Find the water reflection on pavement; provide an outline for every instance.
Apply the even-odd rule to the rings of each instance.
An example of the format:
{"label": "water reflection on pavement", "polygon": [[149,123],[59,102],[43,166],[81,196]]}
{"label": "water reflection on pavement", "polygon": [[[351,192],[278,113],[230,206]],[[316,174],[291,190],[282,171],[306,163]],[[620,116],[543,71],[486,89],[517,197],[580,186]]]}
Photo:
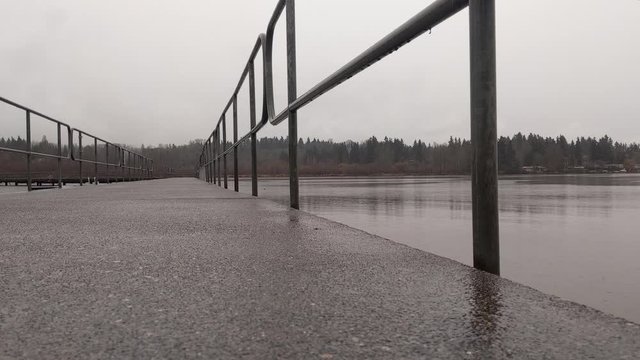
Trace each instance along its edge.
{"label": "water reflection on pavement", "polygon": [[[501,178],[499,187],[500,209],[502,276],[561,297],[591,306],[640,323],[640,264],[637,260],[640,255],[640,227],[636,224],[640,218],[640,175],[557,175],[513,176]],[[471,187],[468,177],[349,177],[345,178],[302,178],[301,183],[301,209],[405,244],[471,265]],[[284,203],[288,203],[288,179],[259,179],[260,196]],[[241,192],[250,192],[250,182],[245,180],[241,182]]]}

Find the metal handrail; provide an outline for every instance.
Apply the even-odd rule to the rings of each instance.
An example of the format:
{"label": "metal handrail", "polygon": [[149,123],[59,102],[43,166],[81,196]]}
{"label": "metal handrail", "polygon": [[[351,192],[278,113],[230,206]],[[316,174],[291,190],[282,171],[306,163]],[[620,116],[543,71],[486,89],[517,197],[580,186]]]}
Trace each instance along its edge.
{"label": "metal handrail", "polygon": [[[63,127],[67,128],[68,138],[71,139],[71,127],[67,124],[63,122],[42,114],[29,108],[4,98],[0,97],[0,102],[16,107],[25,111],[27,116],[25,119],[25,123],[27,126],[27,136],[30,140],[30,121],[31,123],[30,115],[33,114],[56,124],[59,129]],[[32,155],[40,157],[44,157],[60,159],[70,159],[70,151],[68,147],[66,156],[63,156],[61,152],[62,148],[60,135],[59,134],[58,142],[59,150],[59,154],[57,155],[36,152],[29,150],[23,150],[12,148],[0,147],[0,151],[12,152],[27,155]],[[27,145],[30,149],[30,144]]]}
{"label": "metal handrail", "polygon": [[[233,152],[237,151],[239,145],[257,133],[268,122],[275,126],[287,119],[290,113],[295,112],[330,90],[395,51],[415,38],[439,24],[468,6],[469,0],[438,0],[433,3],[337,71],[294,100],[276,116],[273,86],[272,53],[275,28],[287,4],[287,0],[279,0],[268,25],[266,34],[260,34],[243,71],[239,81],[212,132],[206,140],[201,154],[200,167],[211,167],[213,163]],[[250,131],[239,138],[235,137],[227,150],[226,145],[226,138],[222,139],[225,145],[222,152],[216,152],[216,156],[204,156],[207,150],[212,150],[211,146],[219,134],[219,127],[225,123],[225,115],[231,106],[237,105],[237,96],[249,72],[253,71],[253,63],[260,49],[263,53],[263,106],[261,120],[256,124],[251,126]],[[237,118],[234,116],[234,126],[237,126]],[[254,106],[255,99],[251,98],[250,103]]]}
{"label": "metal handrail", "polygon": [[438,0],[433,3],[345,65],[289,104],[288,108],[279,113],[275,118],[271,118],[270,122],[275,126],[287,118],[290,112],[298,110],[345,81],[382,59],[449,18],[468,6],[469,0]]}
{"label": "metal handrail", "polygon": [[[105,166],[107,170],[107,182],[110,182],[109,171],[109,167],[118,167],[122,169],[123,179],[124,181],[124,169],[129,169],[129,180],[132,180],[131,173],[133,169],[135,179],[140,180],[153,177],[153,160],[136,153],[121,146],[110,142],[81,130],[73,128],[70,125],[10,100],[0,97],[0,101],[7,104],[25,111],[26,136],[27,150],[23,150],[12,148],[0,147],[0,151],[22,154],[27,156],[27,187],[30,192],[32,189],[32,178],[31,163],[32,157],[41,157],[57,159],[58,187],[62,187],[62,160],[70,160],[79,164],[80,174],[80,185],[83,185],[82,174],[82,164],[87,163],[94,164],[96,179],[98,174],[98,166]],[[58,155],[49,154],[32,151],[31,132],[31,113],[48,121],[55,123],[57,127],[57,141]],[[95,160],[82,159],[82,136],[84,135],[94,139]],[[106,161],[98,161],[98,142],[104,143],[106,150]],[[67,128],[68,144],[66,154],[62,154],[62,128]],[[77,159],[74,153],[74,134],[77,133],[79,141],[79,156]],[[117,155],[116,162],[109,162],[109,147],[113,148]],[[124,154],[127,154],[129,161],[125,161]],[[129,165],[133,157],[134,166]]]}
{"label": "metal handrail", "polygon": [[[71,159],[79,163],[80,173],[82,173],[82,163],[94,164],[96,178],[98,171],[98,166],[105,166],[107,174],[107,181],[110,181],[109,172],[109,167],[120,168],[122,177],[125,178],[125,170],[128,170],[128,177],[131,181],[133,172],[133,177],[139,180],[144,177],[148,178],[152,177],[153,171],[153,160],[119,145],[108,141],[87,132],[73,128],[72,131],[72,139],[74,133],[78,133],[79,149],[77,159],[75,156],[73,141],[70,142],[71,154]],[[82,139],[85,136],[94,139],[94,160],[82,159]],[[105,147],[105,153],[106,157],[105,161],[98,161],[98,142],[102,143]],[[109,147],[113,148],[117,156],[114,162],[109,162]],[[133,162],[133,166],[129,165]]]}
{"label": "metal handrail", "polygon": [[[495,0],[437,0],[345,65],[300,96],[297,96],[295,28],[295,0],[278,0],[275,10],[269,21],[266,34],[260,34],[242,74],[239,82],[210,135],[205,141],[199,159],[199,173],[208,181],[221,186],[221,161],[223,165],[224,187],[227,188],[227,155],[234,152],[234,190],[238,192],[238,146],[251,138],[252,180],[252,194],[257,197],[256,134],[268,122],[276,126],[288,118],[289,130],[289,158],[290,204],[292,208],[299,208],[297,157],[297,111],[314,100],[411,41],[469,6],[471,73],[471,142],[473,146],[473,161],[472,178],[474,266],[499,275],[497,171],[495,28]],[[275,111],[273,85],[272,56],[275,27],[286,8],[288,105],[276,116]],[[239,138],[237,132],[237,95],[249,73],[251,120],[250,132]],[[263,53],[263,106],[261,120],[256,125],[255,106],[254,61],[260,48]],[[226,132],[226,113],[233,105],[233,142],[228,142]]]}
{"label": "metal handrail", "polygon": [[[468,6],[469,0],[438,0],[406,22],[391,33],[341,68],[295,100],[275,116],[275,107],[273,86],[272,53],[275,28],[280,17],[285,7],[286,0],[279,0],[268,26],[266,35],[260,34],[258,40],[242,73],[241,78],[233,93],[231,98],[223,110],[223,114],[227,112],[232,105],[241,88],[258,50],[262,48],[264,52],[263,111],[261,121],[246,134],[231,144],[231,148],[220,155],[226,155],[243,142],[247,140],[253,133],[257,133],[268,121],[273,125],[277,125],[288,118],[288,114],[293,111],[297,111],[333,88],[402,47],[420,35],[426,32]],[[208,142],[215,135],[215,129],[207,139]],[[216,127],[223,121],[221,115]]]}
{"label": "metal handrail", "polygon": [[[72,128],[67,124],[22,105],[1,97],[0,96],[0,101],[7,104],[25,111],[26,142],[27,146],[27,150],[22,150],[4,147],[0,147],[0,151],[16,153],[26,155],[27,159],[27,186],[29,191],[32,191],[31,161],[32,156],[39,157],[53,158],[57,160],[58,186],[62,187],[62,159],[71,159],[71,152],[70,147],[67,147],[67,154],[63,156],[62,149],[62,127],[66,127],[69,143],[71,143],[72,135]],[[57,155],[41,153],[32,151],[31,132],[31,113],[46,120],[56,124],[57,132]]]}
{"label": "metal handrail", "polygon": [[[243,71],[240,79],[235,89],[231,98],[223,110],[214,130],[205,141],[209,141],[213,139],[219,126],[224,122],[224,115],[237,100],[237,96],[248,75],[255,71],[253,62],[258,54],[258,51],[262,50],[263,54],[263,73],[271,73],[271,66],[267,62],[265,47],[266,37],[264,34],[260,34],[252,51],[246,66]],[[267,122],[270,119],[269,114],[273,114],[273,109],[272,91],[268,90],[266,82],[263,82],[263,101],[264,107],[270,106],[271,110],[263,109],[263,114],[259,123],[251,127],[250,131],[232,145],[233,148],[246,140],[253,134],[257,133]]]}
{"label": "metal handrail", "polygon": [[25,106],[14,102],[5,98],[1,97],[0,96],[0,101],[26,111],[48,120],[68,127],[68,125],[63,122],[50,117]]}

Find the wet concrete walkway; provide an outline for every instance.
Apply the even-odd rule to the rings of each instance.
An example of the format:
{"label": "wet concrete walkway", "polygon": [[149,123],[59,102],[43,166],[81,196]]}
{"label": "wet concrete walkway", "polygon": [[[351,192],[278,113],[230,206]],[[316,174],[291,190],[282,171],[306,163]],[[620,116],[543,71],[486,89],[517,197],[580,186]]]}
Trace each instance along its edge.
{"label": "wet concrete walkway", "polygon": [[560,300],[527,287],[474,270],[458,263],[392,242],[279,204],[232,193],[194,179],[171,179],[146,182],[94,186],[1,195],[0,202],[0,358],[316,358],[320,359],[373,358],[485,359],[493,358],[640,359],[640,326],[577,304]]}

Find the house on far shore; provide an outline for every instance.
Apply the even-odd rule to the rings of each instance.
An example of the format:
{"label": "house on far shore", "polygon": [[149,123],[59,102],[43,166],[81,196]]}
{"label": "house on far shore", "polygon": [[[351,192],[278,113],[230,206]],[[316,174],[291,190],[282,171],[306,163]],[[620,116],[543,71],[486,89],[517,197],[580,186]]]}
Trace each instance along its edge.
{"label": "house on far shore", "polygon": [[626,171],[623,164],[607,164],[606,163],[605,168],[608,172],[622,172],[622,171],[626,172]]}
{"label": "house on far shore", "polygon": [[521,169],[522,172],[526,174],[538,174],[545,173],[547,172],[547,168],[543,166],[523,166]]}

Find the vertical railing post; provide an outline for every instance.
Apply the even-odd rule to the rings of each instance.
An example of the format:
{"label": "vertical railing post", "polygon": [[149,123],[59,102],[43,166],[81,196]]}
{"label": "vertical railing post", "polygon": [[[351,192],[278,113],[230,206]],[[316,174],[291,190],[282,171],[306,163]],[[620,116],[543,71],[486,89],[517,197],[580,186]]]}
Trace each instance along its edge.
{"label": "vertical railing post", "polygon": [[125,153],[123,149],[121,148],[119,149],[120,153],[121,172],[122,180],[122,182],[125,182],[125,161],[126,163],[125,157]]}
{"label": "vertical railing post", "polygon": [[212,169],[213,185],[217,184],[217,170],[216,166],[217,162],[216,156],[217,158],[217,131],[214,131],[211,142],[212,144]]}
{"label": "vertical railing post", "polygon": [[213,184],[213,137],[209,140],[208,144],[207,149],[206,147],[207,152],[206,156],[208,165],[207,166],[207,173],[209,180],[209,182]]}
{"label": "vertical railing post", "polygon": [[27,153],[28,151],[27,158],[27,187],[28,191],[32,191],[32,186],[31,157],[32,148],[31,135],[31,118],[30,113],[28,110],[26,113],[26,131]]}
{"label": "vertical railing post", "polygon": [[216,154],[218,150],[216,148],[216,135],[215,129],[211,138],[211,175],[213,182],[214,185],[218,183],[218,178],[216,164],[217,164],[216,159]]}
{"label": "vertical railing post", "polygon": [[204,156],[205,174],[205,179],[207,183],[210,183],[209,170],[209,163],[208,165],[209,159],[209,151],[210,141],[206,141],[205,143],[204,150]]}
{"label": "vertical railing post", "polygon": [[94,181],[94,185],[97,185],[98,183],[98,145],[97,140],[98,139],[94,138],[94,162],[95,160],[94,169],[94,175],[95,173]]}
{"label": "vertical railing post", "polygon": [[62,143],[61,128],[61,124],[57,122],[57,133],[58,157],[57,161],[58,181],[58,188],[62,188],[62,158],[61,160],[62,154]]}
{"label": "vertical railing post", "polygon": [[213,180],[214,174],[214,145],[213,141],[214,139],[214,135],[212,135],[209,141],[207,151],[208,149],[208,157],[209,161],[208,170],[209,179],[211,184],[214,184],[214,178]]}
{"label": "vertical railing post", "polygon": [[114,149],[116,156],[116,163],[114,171],[115,183],[119,182],[119,178],[118,173],[119,168],[121,168],[121,161],[120,150],[116,145]]}
{"label": "vertical railing post", "polygon": [[108,184],[110,183],[109,170],[109,144],[107,143],[105,143],[105,147],[106,171],[106,183]]}
{"label": "vertical railing post", "polygon": [[82,172],[83,164],[83,150],[82,137],[82,133],[78,132],[78,143],[79,151],[78,149],[79,165],[79,174],[80,186],[83,186],[83,176]]}
{"label": "vertical railing post", "polygon": [[221,176],[222,176],[220,156],[221,152],[220,137],[220,125],[218,124],[216,131],[217,136],[216,139],[216,149],[218,149],[218,187],[222,186],[222,180]]}
{"label": "vertical railing post", "polygon": [[[287,50],[288,98],[288,105],[297,99],[297,80],[296,55],[295,0],[286,0],[286,28]],[[297,156],[297,142],[298,138],[297,131],[297,111],[289,111],[288,117],[289,151],[289,169],[290,191],[290,206],[295,209],[299,209],[299,186]]]}
{"label": "vertical railing post", "polygon": [[215,184],[215,146],[214,142],[215,138],[215,134],[212,134],[210,138],[209,145],[209,157],[210,161],[209,170],[210,180],[212,184]]}
{"label": "vertical railing post", "polygon": [[131,172],[131,153],[127,151],[127,162],[128,178],[128,182],[130,182],[132,181]]}
{"label": "vertical railing post", "polygon": [[233,150],[234,158],[234,191],[239,193],[239,176],[238,172],[239,168],[238,157],[238,147],[236,144],[238,140],[238,116],[237,99],[237,95],[233,95],[233,140],[234,146]]}
{"label": "vertical railing post", "polygon": [[119,146],[115,145],[114,146],[114,150],[117,154],[117,164],[114,169],[114,174],[115,182],[124,182],[124,154]]}
{"label": "vertical railing post", "polygon": [[218,124],[216,131],[217,136],[216,139],[216,147],[218,151],[217,173],[218,175],[218,186],[220,187],[222,186],[221,179],[221,158],[220,160],[221,149],[220,138],[221,140],[220,133],[220,127]]}
{"label": "vertical railing post", "polygon": [[224,114],[223,113],[222,122],[223,131],[222,148],[224,154],[223,157],[223,170],[224,184],[224,188],[227,189],[228,188],[227,167],[227,161],[226,146],[227,142],[226,129],[226,115]]}
{"label": "vertical railing post", "polygon": [[210,142],[211,166],[211,182],[212,184],[216,184],[215,173],[215,143],[214,145],[215,137],[215,132],[211,134]]}
{"label": "vertical railing post", "polygon": [[215,158],[214,160],[215,152],[215,143],[214,145],[215,134],[212,134],[209,141],[208,153],[209,161],[209,174],[210,182],[211,184],[215,184]]}
{"label": "vertical railing post", "polygon": [[115,183],[119,182],[119,171],[121,167],[121,162],[120,151],[118,147],[116,146],[115,145],[114,150],[116,156],[116,160],[115,158],[116,163],[114,171]]}
{"label": "vertical railing post", "polygon": [[498,275],[500,271],[499,248],[498,187],[497,168],[497,125],[496,70],[495,13],[495,0],[469,0],[470,36],[471,123],[471,139],[473,151],[472,189],[473,254],[475,268]]}
{"label": "vertical railing post", "polygon": [[251,168],[252,190],[252,196],[258,196],[257,167],[257,134],[252,130],[256,125],[256,105],[255,82],[255,66],[253,60],[249,66],[249,81],[250,103],[250,127],[252,132],[251,135]]}

